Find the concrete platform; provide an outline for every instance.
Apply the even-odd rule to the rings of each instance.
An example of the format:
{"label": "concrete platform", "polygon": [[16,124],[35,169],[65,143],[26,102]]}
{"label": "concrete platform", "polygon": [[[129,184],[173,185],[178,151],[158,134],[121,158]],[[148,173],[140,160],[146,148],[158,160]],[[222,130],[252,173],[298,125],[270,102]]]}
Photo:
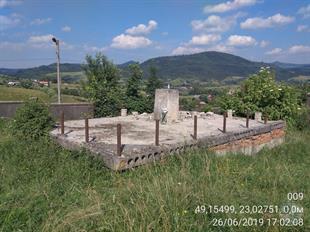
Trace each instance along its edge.
{"label": "concrete platform", "polygon": [[[85,120],[65,121],[65,135],[60,136],[60,128],[53,130],[50,134],[63,146],[70,149],[79,149],[83,147],[102,158],[106,166],[114,170],[121,170],[130,168],[151,162],[169,154],[182,152],[186,149],[197,147],[214,147],[258,135],[272,132],[277,129],[283,129],[285,125],[283,121],[270,121],[266,124],[254,120],[250,120],[250,128],[245,128],[246,118],[227,118],[227,133],[221,131],[223,127],[223,116],[214,114],[210,116],[203,114],[198,114],[198,124],[197,141],[192,138],[193,133],[194,119],[186,116],[186,112],[180,112],[180,120],[174,123],[164,125],[160,125],[159,134],[159,140],[160,146],[155,146],[155,123],[151,114],[144,114],[135,116],[89,119],[89,128],[90,142],[85,144]],[[121,156],[117,156],[116,149],[116,126],[119,122],[122,126],[122,152]],[[252,151],[247,153],[251,154]]]}

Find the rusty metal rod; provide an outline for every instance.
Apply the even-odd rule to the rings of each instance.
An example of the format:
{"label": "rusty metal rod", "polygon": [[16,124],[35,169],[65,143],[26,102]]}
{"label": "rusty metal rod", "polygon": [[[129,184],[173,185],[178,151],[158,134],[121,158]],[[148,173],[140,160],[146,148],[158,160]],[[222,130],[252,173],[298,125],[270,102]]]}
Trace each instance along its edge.
{"label": "rusty metal rod", "polygon": [[155,145],[158,146],[159,146],[159,120],[155,120]]}
{"label": "rusty metal rod", "polygon": [[246,128],[249,128],[249,112],[247,112],[246,119]]}
{"label": "rusty metal rod", "polygon": [[226,133],[226,124],[227,112],[225,111],[223,115],[223,133]]}
{"label": "rusty metal rod", "polygon": [[197,139],[197,115],[195,115],[194,118],[194,135],[193,136],[196,141]]}
{"label": "rusty metal rod", "polygon": [[89,141],[89,119],[87,118],[85,118],[85,142],[88,143]]}
{"label": "rusty metal rod", "polygon": [[61,133],[61,135],[64,135],[64,111],[61,111],[60,118]]}
{"label": "rusty metal rod", "polygon": [[117,124],[117,155],[120,156],[121,156],[121,146],[122,148],[121,139],[121,124]]}
{"label": "rusty metal rod", "polygon": [[268,120],[268,118],[267,114],[265,114],[264,119],[264,124],[267,124]]}

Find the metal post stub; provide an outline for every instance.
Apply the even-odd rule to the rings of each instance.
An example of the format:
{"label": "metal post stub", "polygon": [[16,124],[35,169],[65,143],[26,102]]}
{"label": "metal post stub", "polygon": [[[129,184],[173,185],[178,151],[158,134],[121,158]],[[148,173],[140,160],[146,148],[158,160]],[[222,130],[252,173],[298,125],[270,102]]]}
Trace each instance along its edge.
{"label": "metal post stub", "polygon": [[121,156],[121,148],[122,144],[121,143],[121,124],[117,124],[117,155],[120,156]]}

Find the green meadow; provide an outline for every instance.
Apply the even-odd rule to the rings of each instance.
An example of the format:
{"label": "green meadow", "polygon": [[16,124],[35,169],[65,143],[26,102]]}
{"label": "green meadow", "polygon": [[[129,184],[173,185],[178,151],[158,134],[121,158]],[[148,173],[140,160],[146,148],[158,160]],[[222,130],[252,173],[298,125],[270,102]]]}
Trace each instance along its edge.
{"label": "green meadow", "polygon": [[[124,172],[114,172],[105,168],[101,162],[87,155],[86,151],[74,152],[63,149],[47,139],[32,141],[17,140],[8,133],[9,122],[1,120],[0,128],[0,231],[310,231],[310,214],[309,210],[310,170],[310,131],[288,131],[285,144],[271,150],[263,150],[255,156],[246,156],[238,154],[230,154],[219,157],[205,150],[194,150],[181,155],[169,156],[159,162]],[[225,212],[197,213],[197,206],[206,205],[216,206],[231,205],[238,209],[243,206],[271,205],[281,207],[292,204],[302,207],[304,212],[300,215],[292,214],[292,218],[302,218],[303,222],[302,226],[267,225],[267,219],[284,217],[278,213],[253,213],[255,214]],[[213,226],[214,220],[224,220],[230,218],[235,219],[248,218],[263,218],[266,222],[260,226]],[[287,195],[292,192],[303,193],[303,199],[289,201]]]}

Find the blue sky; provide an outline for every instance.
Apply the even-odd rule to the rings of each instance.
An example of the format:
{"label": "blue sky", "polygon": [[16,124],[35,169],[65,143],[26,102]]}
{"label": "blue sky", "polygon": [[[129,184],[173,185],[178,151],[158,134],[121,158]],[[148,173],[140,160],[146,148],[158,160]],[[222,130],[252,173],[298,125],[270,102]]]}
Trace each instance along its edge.
{"label": "blue sky", "polygon": [[205,1],[197,0],[146,0],[142,1],[124,0],[113,1],[103,0],[61,0],[0,0],[0,67],[20,68],[36,66],[55,62],[55,48],[50,39],[54,36],[61,40],[61,61],[73,63],[83,62],[86,54],[94,54],[100,51],[115,63],[122,63],[130,60],[143,61],[153,57],[186,54],[212,50],[230,53],[244,57],[251,60],[268,62],[275,61],[298,63],[310,63],[310,2],[306,0],[212,0]]}

